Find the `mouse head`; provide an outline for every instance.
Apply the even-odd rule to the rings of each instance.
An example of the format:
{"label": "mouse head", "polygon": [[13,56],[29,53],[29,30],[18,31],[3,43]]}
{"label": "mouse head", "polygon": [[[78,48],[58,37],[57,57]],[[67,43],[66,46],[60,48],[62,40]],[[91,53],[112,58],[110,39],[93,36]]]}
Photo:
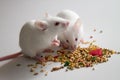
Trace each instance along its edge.
{"label": "mouse head", "polygon": [[66,30],[69,24],[69,21],[65,19],[58,17],[54,17],[49,15],[48,14],[44,20],[37,20],[34,22],[35,28],[36,26],[38,30],[39,29],[41,31],[49,31],[54,33],[55,34],[54,32],[59,33],[60,33]]}
{"label": "mouse head", "polygon": [[70,49],[74,49],[78,47],[81,39],[82,39],[83,29],[81,28],[83,28],[79,19],[77,19],[75,23],[72,27],[72,30],[68,30],[68,31],[64,33],[66,34],[62,34],[65,36],[64,42],[68,47]]}
{"label": "mouse head", "polygon": [[48,24],[50,25],[48,25],[49,27],[48,26],[49,30],[53,31],[57,31],[58,34],[64,31],[68,28],[69,22],[68,20],[58,17],[48,16],[46,19]]}

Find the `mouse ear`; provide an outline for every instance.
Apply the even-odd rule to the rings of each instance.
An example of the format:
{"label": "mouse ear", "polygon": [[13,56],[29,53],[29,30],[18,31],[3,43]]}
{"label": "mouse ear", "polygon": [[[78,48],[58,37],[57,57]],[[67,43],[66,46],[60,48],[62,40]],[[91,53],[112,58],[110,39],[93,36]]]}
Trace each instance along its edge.
{"label": "mouse ear", "polygon": [[36,27],[42,31],[48,30],[47,29],[48,27],[46,22],[40,21],[36,21],[35,24]]}
{"label": "mouse ear", "polygon": [[47,11],[45,14],[45,16],[46,18],[51,17],[48,13]]}
{"label": "mouse ear", "polygon": [[45,17],[48,17],[49,16],[47,12],[45,13]]}
{"label": "mouse ear", "polygon": [[75,31],[79,31],[81,24],[81,22],[79,18],[78,18],[75,23],[73,27],[73,28]]}

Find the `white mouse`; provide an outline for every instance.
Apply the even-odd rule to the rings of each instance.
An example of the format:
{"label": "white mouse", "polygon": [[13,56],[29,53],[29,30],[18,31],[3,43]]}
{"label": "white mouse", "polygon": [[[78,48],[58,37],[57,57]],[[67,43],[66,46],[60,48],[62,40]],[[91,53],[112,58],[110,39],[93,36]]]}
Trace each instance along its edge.
{"label": "white mouse", "polygon": [[74,49],[79,46],[80,42],[83,43],[85,43],[83,39],[83,33],[84,35],[83,29],[83,25],[78,14],[77,15],[74,11],[70,10],[64,10],[60,12],[56,15],[64,19],[70,20],[68,21],[70,22],[67,30],[58,36],[58,38],[61,42],[61,45],[64,47],[66,47],[70,49]]}
{"label": "white mouse", "polygon": [[15,57],[17,57],[19,55],[23,54],[33,58],[35,58],[38,56],[36,55],[40,53],[51,46],[57,45],[58,47],[59,43],[59,39],[58,41],[56,35],[57,35],[63,32],[67,29],[67,27],[69,24],[70,23],[66,20],[62,18],[58,17],[52,17],[50,16],[42,20],[32,20],[28,22],[26,22],[23,26],[21,30],[19,39],[19,43],[21,50],[22,51],[16,54],[11,55],[3,57],[0,58],[0,62],[1,61],[8,59]]}

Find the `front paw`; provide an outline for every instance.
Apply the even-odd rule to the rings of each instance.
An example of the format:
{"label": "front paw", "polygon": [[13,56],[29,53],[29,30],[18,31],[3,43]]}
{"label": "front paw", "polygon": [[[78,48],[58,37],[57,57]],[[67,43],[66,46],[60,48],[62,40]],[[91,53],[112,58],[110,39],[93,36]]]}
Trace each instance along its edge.
{"label": "front paw", "polygon": [[61,47],[65,49],[69,49],[69,46],[66,44],[62,42],[60,43],[60,47]]}
{"label": "front paw", "polygon": [[34,56],[36,57],[32,58],[40,62],[45,62],[46,61],[45,58],[38,56]]}
{"label": "front paw", "polygon": [[60,41],[58,40],[53,40],[53,42],[60,44]]}
{"label": "front paw", "polygon": [[52,46],[59,46],[60,45],[60,41],[58,40],[53,40],[52,42]]}

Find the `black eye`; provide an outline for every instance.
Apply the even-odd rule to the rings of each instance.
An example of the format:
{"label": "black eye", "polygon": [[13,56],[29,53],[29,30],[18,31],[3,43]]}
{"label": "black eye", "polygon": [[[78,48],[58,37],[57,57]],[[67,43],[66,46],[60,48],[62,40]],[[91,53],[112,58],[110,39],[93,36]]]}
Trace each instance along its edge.
{"label": "black eye", "polygon": [[66,40],[67,43],[69,43],[69,40]]}
{"label": "black eye", "polygon": [[75,41],[79,40],[77,39],[79,38],[75,38]]}
{"label": "black eye", "polygon": [[61,23],[57,22],[56,21],[55,26],[57,26]]}

